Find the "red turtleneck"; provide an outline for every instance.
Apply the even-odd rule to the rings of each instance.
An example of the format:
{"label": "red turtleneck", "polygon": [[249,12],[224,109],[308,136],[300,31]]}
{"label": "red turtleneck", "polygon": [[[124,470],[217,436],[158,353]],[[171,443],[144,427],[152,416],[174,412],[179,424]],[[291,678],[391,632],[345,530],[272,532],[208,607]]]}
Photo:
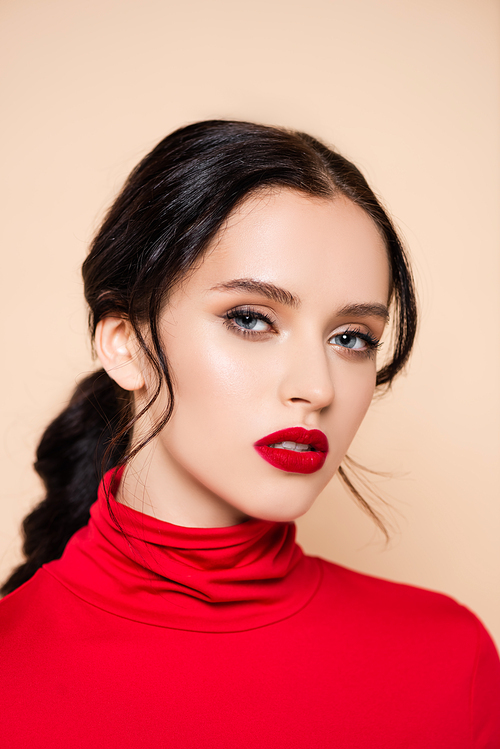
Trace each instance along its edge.
{"label": "red turtleneck", "polygon": [[104,747],[166,747],[170,749],[325,748],[500,749],[500,663],[489,634],[473,614],[446,596],[365,576],[319,559],[305,556],[295,542],[295,525],[252,519],[237,526],[213,529],[185,528],[162,522],[119,504],[102,486],[88,525],[72,537],[61,559],[40,569],[32,580],[0,602],[0,654],[1,746],[7,748],[68,749]]}

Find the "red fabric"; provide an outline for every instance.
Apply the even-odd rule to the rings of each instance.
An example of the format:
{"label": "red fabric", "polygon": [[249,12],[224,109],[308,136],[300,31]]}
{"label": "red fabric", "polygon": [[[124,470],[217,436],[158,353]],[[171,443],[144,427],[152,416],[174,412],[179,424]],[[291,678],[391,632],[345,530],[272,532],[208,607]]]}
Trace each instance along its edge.
{"label": "red fabric", "polygon": [[29,582],[0,602],[0,664],[1,746],[10,748],[165,747],[171,749],[234,748],[434,749],[500,749],[500,663],[491,639],[475,615],[446,596],[377,579],[304,555],[294,541],[294,525],[255,520],[223,529],[189,529],[170,525],[120,505],[110,496],[111,517],[102,486],[88,526],[73,536],[61,560],[46,565]]}

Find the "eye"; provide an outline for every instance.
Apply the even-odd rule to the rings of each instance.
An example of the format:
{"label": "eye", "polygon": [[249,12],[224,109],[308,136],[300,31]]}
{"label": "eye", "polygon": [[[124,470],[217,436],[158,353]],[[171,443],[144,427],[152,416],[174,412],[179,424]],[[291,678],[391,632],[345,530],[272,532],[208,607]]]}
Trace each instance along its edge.
{"label": "eye", "polygon": [[352,333],[345,332],[335,336],[331,339],[335,344],[341,346],[345,348],[357,350],[364,349],[366,346],[366,341],[359,336]]}
{"label": "eye", "polygon": [[244,335],[258,335],[272,332],[273,328],[273,321],[264,314],[248,308],[243,308],[231,310],[224,315],[224,324],[235,332]]}
{"label": "eye", "polygon": [[368,332],[363,332],[358,329],[348,329],[336,334],[329,339],[329,343],[336,345],[347,351],[352,352],[353,355],[362,355],[371,356],[381,345],[380,341]]}
{"label": "eye", "polygon": [[251,330],[257,332],[263,332],[268,329],[269,325],[266,321],[261,318],[251,314],[244,314],[231,318],[237,325],[246,330]]}

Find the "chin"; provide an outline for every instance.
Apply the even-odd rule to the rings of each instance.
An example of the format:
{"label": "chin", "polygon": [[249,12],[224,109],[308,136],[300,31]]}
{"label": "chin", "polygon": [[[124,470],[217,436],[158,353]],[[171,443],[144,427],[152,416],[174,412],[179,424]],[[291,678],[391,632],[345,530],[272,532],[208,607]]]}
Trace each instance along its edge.
{"label": "chin", "polygon": [[274,522],[292,522],[299,518],[309,511],[317,498],[327,485],[335,472],[330,470],[320,477],[319,472],[315,476],[292,473],[281,473],[272,479],[260,477],[253,482],[251,493],[240,494],[236,486],[231,487],[236,491],[232,496],[225,494],[224,500],[247,516]]}
{"label": "chin", "polygon": [[241,508],[245,513],[252,517],[273,522],[293,522],[307,512],[313,504],[317,496],[317,493],[312,497],[303,497],[295,499],[287,497],[285,502],[281,496],[279,499],[270,497],[265,503],[261,503],[257,506],[254,505],[246,508]]}

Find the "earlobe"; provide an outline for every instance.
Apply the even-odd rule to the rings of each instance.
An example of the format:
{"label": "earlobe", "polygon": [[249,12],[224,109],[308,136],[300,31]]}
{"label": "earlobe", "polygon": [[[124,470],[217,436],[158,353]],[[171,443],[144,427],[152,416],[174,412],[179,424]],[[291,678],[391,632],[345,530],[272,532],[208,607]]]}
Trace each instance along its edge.
{"label": "earlobe", "polygon": [[137,354],[138,347],[131,324],[126,319],[115,317],[107,317],[100,320],[96,328],[95,345],[97,354],[102,366],[113,380],[122,388],[129,391],[136,391],[142,389],[145,383],[141,367],[140,358]]}

